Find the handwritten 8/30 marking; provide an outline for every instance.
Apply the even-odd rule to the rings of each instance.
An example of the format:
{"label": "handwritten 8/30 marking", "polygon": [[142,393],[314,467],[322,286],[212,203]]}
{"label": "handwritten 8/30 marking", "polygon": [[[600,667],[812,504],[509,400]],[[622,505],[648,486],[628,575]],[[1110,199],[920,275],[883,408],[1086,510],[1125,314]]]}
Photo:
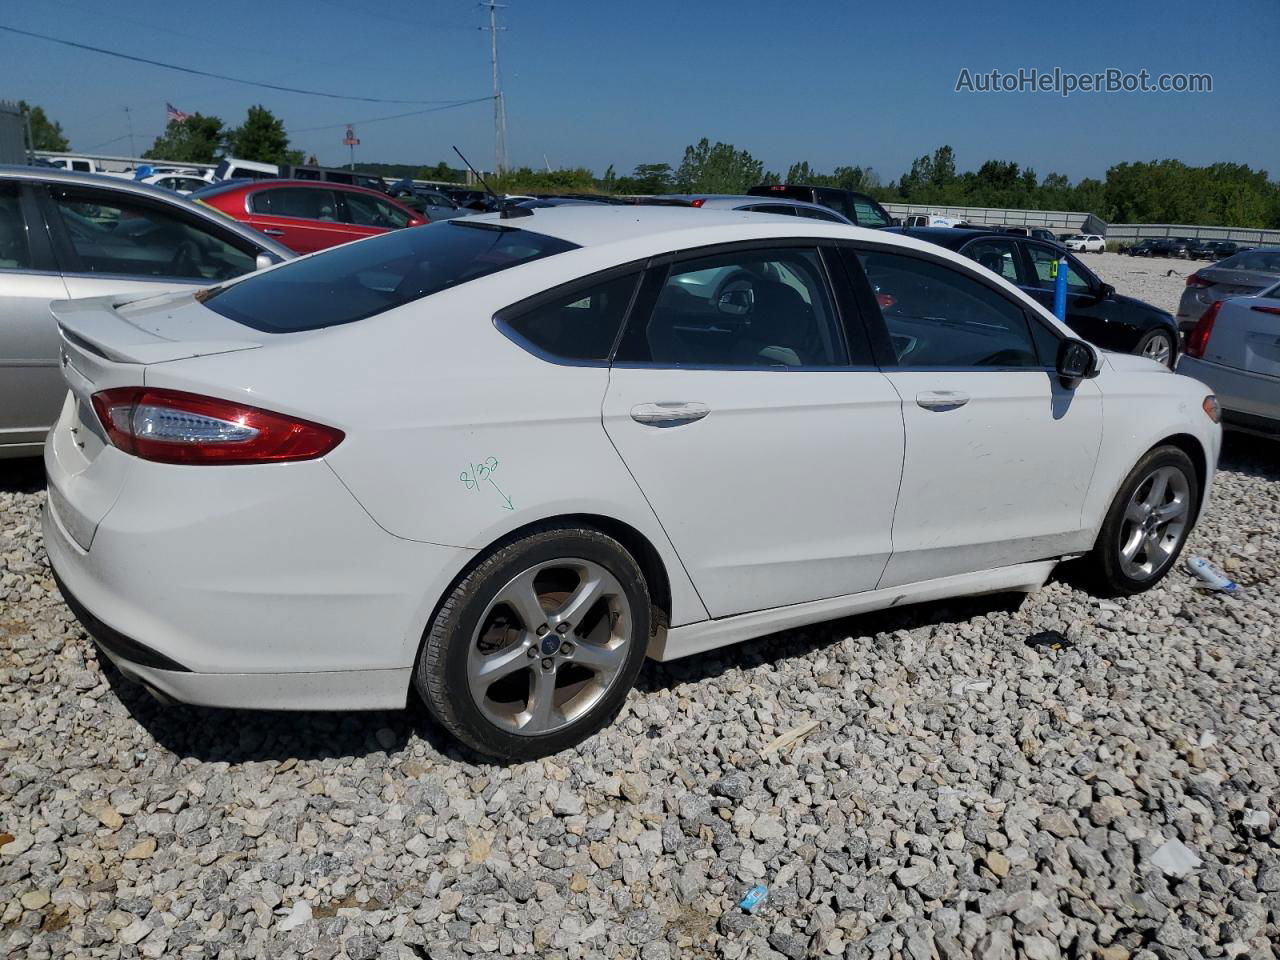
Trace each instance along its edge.
{"label": "handwritten 8/30 marking", "polygon": [[488,483],[502,500],[502,508],[508,510],[515,510],[511,498],[503,492],[492,477],[499,465],[498,458],[490,456],[479,463],[469,463],[469,470],[464,470],[459,474],[459,479],[466,489],[479,492],[483,484]]}

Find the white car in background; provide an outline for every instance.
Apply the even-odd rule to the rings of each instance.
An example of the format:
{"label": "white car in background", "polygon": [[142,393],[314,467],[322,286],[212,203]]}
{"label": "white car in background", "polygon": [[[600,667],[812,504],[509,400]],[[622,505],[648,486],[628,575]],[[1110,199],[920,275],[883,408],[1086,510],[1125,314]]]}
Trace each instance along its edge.
{"label": "white car in background", "polygon": [[193,173],[159,173],[142,178],[136,182],[157,186],[184,195],[207,186],[212,182],[211,177],[203,177]]}
{"label": "white car in background", "polygon": [[1099,235],[1092,235],[1078,234],[1064,241],[1065,247],[1074,252],[1091,252],[1100,253],[1105,252],[1106,247],[1105,238]]}
{"label": "white car in background", "polygon": [[[207,705],[287,709],[402,708],[415,688],[439,722],[475,749],[504,757],[532,757],[571,746],[611,721],[647,656],[665,661],[817,621],[905,603],[987,592],[1038,589],[1062,558],[1086,555],[1101,586],[1117,594],[1147,590],[1169,571],[1209,493],[1221,440],[1214,399],[1203,386],[1142,357],[1097,353],[1013,285],[933,243],[817,220],[718,210],[577,205],[452,220],[354,242],[197,293],[130,302],[123,297],[55,303],[70,394],[47,443],[47,552],[67,600],[121,671],[168,698]],[[715,285],[682,282],[714,273]]]}
{"label": "white car in background", "polygon": [[1204,382],[1219,396],[1224,424],[1227,428],[1272,437],[1280,437],[1280,283],[1255,295],[1215,301],[1201,316],[1188,334],[1178,365],[1178,372]]}

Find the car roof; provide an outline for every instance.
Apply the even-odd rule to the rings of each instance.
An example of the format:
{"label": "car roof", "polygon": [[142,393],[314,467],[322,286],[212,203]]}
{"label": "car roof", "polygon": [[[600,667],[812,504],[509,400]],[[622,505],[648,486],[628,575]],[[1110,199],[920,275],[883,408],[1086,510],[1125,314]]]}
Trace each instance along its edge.
{"label": "car roof", "polygon": [[385,199],[389,196],[383,192],[355,185],[332,181],[301,179],[256,179],[239,178],[229,181],[224,181],[227,185],[226,191],[217,189],[218,183],[206,190],[202,190],[200,194],[202,198],[216,196],[226,192],[240,191],[246,193],[255,192],[259,190],[283,187],[295,187],[319,189],[334,189],[371,195]]}
{"label": "car roof", "polygon": [[1009,233],[1003,230],[976,228],[952,227],[889,227],[878,232],[913,237],[952,249],[957,249],[970,240],[979,237],[992,237],[1009,238],[1020,237],[1025,240],[1034,238]]}
{"label": "car roof", "polygon": [[0,180],[56,183],[110,190],[145,197],[182,208],[204,219],[213,221],[231,230],[286,259],[293,259],[297,254],[270,238],[230,218],[208,206],[197,203],[173,191],[140,181],[99,174],[74,172],[51,168],[13,165],[0,165]]}

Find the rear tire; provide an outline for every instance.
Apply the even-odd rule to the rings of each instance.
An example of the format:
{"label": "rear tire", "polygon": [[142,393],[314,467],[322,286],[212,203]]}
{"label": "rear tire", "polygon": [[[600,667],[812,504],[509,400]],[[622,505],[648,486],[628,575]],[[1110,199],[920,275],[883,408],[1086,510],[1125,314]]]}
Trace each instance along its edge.
{"label": "rear tire", "polygon": [[427,629],[415,673],[415,685],[433,716],[456,737],[479,752],[506,759],[530,760],[574,746],[610,723],[625,701],[646,655],[652,621],[648,588],[638,563],[616,540],[588,527],[555,527],[536,530],[495,550],[454,586]]}
{"label": "rear tire", "polygon": [[1134,348],[1133,353],[1153,359],[1172,369],[1176,364],[1177,353],[1174,335],[1163,329],[1153,329],[1144,334]]}
{"label": "rear tire", "polygon": [[1199,500],[1199,483],[1194,466],[1185,452],[1173,446],[1160,446],[1147,453],[1134,467],[1121,486],[1105,518],[1089,562],[1098,587],[1108,595],[1130,595],[1145,591],[1160,582],[1176,562],[1195,521]]}

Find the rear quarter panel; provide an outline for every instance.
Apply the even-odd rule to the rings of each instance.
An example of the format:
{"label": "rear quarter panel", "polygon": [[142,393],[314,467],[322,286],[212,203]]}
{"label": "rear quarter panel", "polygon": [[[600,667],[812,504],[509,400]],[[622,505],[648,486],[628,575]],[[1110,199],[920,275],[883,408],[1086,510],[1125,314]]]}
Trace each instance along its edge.
{"label": "rear quarter panel", "polygon": [[532,263],[363,321],[305,334],[279,335],[279,342],[254,351],[154,365],[147,370],[147,384],[234,397],[344,429],[347,438],[325,459],[376,523],[395,537],[477,550],[526,525],[565,514],[598,514],[626,523],[644,535],[660,554],[671,582],[674,624],[693,622],[707,616],[660,524],[602,429],[601,407],[609,376],[608,367],[556,365],[527,354],[493,326],[493,312],[532,293],[523,272],[541,266]]}

